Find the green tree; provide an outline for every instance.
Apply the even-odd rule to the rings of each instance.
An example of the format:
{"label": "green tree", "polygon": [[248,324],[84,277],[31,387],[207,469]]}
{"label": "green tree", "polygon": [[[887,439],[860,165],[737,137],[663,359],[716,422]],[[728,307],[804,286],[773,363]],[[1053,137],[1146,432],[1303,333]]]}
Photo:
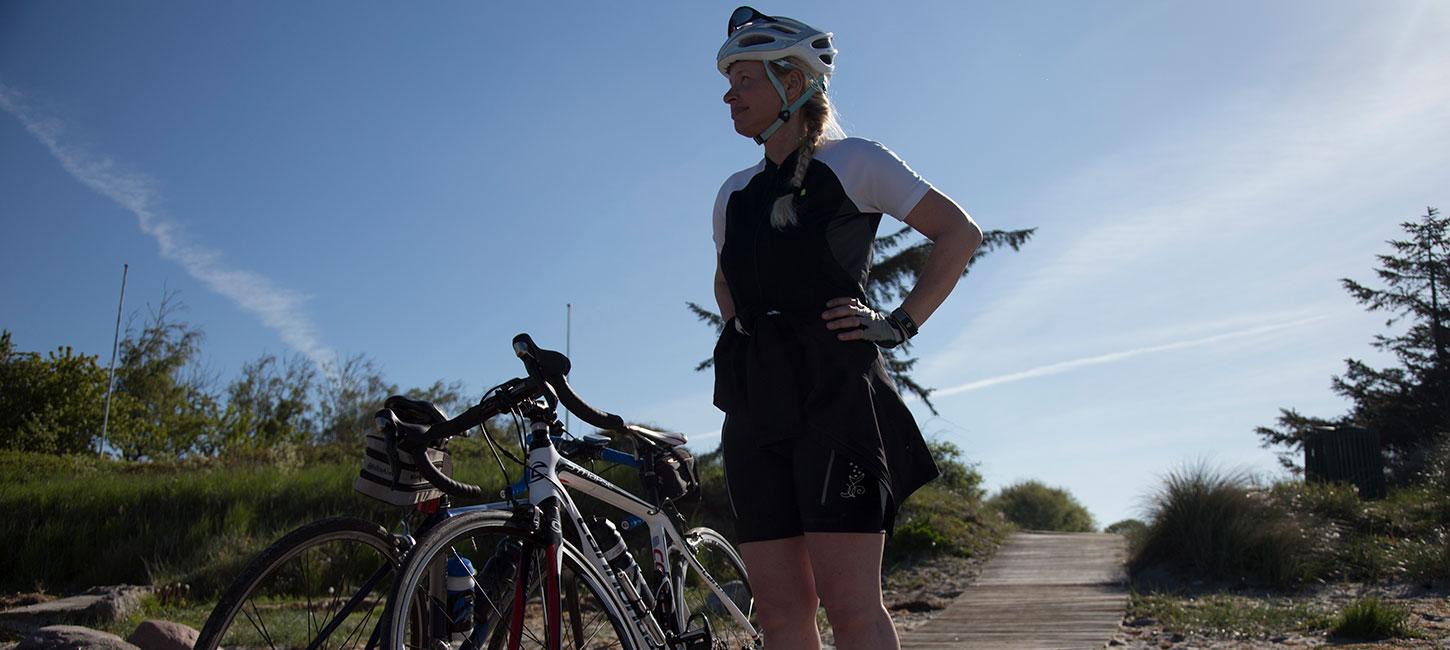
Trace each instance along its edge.
{"label": "green tree", "polygon": [[[872,251],[872,261],[866,289],[868,300],[874,308],[888,311],[908,294],[915,285],[932,250],[933,242],[918,235],[907,225],[894,232],[875,239]],[[912,378],[911,372],[918,360],[910,354],[912,344],[908,342],[895,348],[882,350],[886,370],[897,384],[921,398],[933,413],[937,411],[930,399],[931,388],[924,387]],[[983,241],[963,272],[964,278],[976,263],[994,251],[1005,248],[1017,251],[1032,237],[1036,228],[1017,230],[992,230],[984,233]],[[687,307],[703,322],[713,326],[718,333],[725,323],[718,314],[694,302],[688,302]],[[695,367],[698,372],[713,366],[713,359],[707,358]]]}
{"label": "green tree", "polygon": [[271,354],[265,354],[257,359],[244,365],[239,376],[231,382],[226,390],[226,403],[217,432],[218,437],[201,441],[202,451],[210,455],[236,449],[266,449],[282,444],[306,442],[314,429],[312,393],[316,384],[316,371],[310,361],[298,354],[280,358]]}
{"label": "green tree", "polygon": [[70,347],[63,347],[44,356],[31,352],[15,352],[10,331],[0,332],[0,428],[0,449],[60,454],[76,454],[89,452],[101,427],[107,373],[94,356],[75,354]]}
{"label": "green tree", "polygon": [[1450,282],[1450,221],[1431,206],[1418,220],[1400,223],[1408,238],[1388,241],[1394,252],[1378,255],[1379,266],[1376,271],[1383,288],[1370,287],[1348,278],[1341,279],[1342,287],[1370,312],[1388,312],[1387,329],[1405,320],[1407,326],[1397,333],[1377,334],[1371,346],[1392,353],[1399,365],[1377,369],[1358,359],[1346,359],[1346,373],[1332,378],[1332,390],[1352,402],[1350,412],[1335,418],[1308,417],[1292,409],[1281,409],[1277,427],[1257,427],[1264,448],[1282,448],[1278,459],[1286,467],[1299,472],[1304,440],[1319,427],[1347,425],[1378,431],[1392,477],[1402,484],[1414,478],[1424,469],[1427,453],[1450,433],[1450,365],[1446,364],[1449,342],[1445,330],[1450,313],[1446,303]]}
{"label": "green tree", "polygon": [[376,361],[360,352],[334,363],[322,384],[319,405],[319,440],[324,443],[349,444],[360,443],[366,434],[375,428],[373,416],[388,397],[398,391],[396,386],[386,382]]}
{"label": "green tree", "polygon": [[1095,523],[1089,511],[1065,489],[1048,486],[1036,480],[1028,480],[1004,487],[988,501],[988,506],[996,509],[1015,524],[1026,529],[1071,532],[1090,532],[1095,530]]}
{"label": "green tree", "polygon": [[184,309],[184,305],[176,301],[176,293],[166,293],[139,333],[128,326],[125,338],[121,341],[107,442],[126,460],[156,459],[183,455],[194,451],[200,441],[216,437],[220,416],[217,397],[210,390],[211,381],[197,366],[204,334],[199,327],[175,319],[174,312]]}

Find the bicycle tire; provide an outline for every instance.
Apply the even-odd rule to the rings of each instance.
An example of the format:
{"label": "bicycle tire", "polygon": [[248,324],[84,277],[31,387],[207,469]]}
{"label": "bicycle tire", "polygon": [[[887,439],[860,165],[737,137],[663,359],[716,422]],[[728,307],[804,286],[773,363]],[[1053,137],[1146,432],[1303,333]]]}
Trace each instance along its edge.
{"label": "bicycle tire", "polygon": [[714,642],[713,647],[731,650],[754,649],[760,646],[760,637],[749,632],[721,602],[709,583],[714,581],[745,616],[758,634],[759,628],[753,598],[744,563],[738,552],[723,535],[707,527],[697,527],[686,532],[684,539],[692,554],[709,575],[708,580],[680,557],[673,587],[683,594],[687,624],[692,631],[700,625],[696,621],[703,618],[710,628]]}
{"label": "bicycle tire", "polygon": [[[301,568],[304,586],[310,581],[306,574],[307,554],[333,542],[342,542],[345,554],[350,551],[345,546],[352,545],[366,557],[358,558],[359,567],[375,566],[359,585],[376,576],[375,586],[362,593],[346,594],[351,589],[333,587],[331,617],[342,613],[344,622],[329,632],[344,631],[348,636],[337,647],[349,646],[348,640],[354,637],[363,642],[370,640],[367,621],[382,610],[380,602],[367,603],[368,592],[386,593],[398,568],[399,555],[392,537],[384,528],[372,522],[352,517],[334,517],[311,522],[286,534],[253,558],[223,594],[204,625],[195,645],[196,650],[217,650],[226,641],[227,648],[244,645],[228,636],[241,614],[270,647],[278,647],[278,640],[272,638],[258,602],[268,587],[268,578],[276,577],[282,585],[290,562],[296,560]],[[313,619],[313,604],[309,593],[305,610],[309,618],[306,630],[309,640],[300,644],[283,641],[281,647],[305,647],[315,639],[328,625]],[[349,604],[368,607],[362,622],[356,625],[346,625],[345,620],[352,612],[342,612]],[[277,608],[280,616],[295,608],[282,606]],[[251,612],[245,611],[249,602],[253,605]],[[353,558],[347,557],[342,564],[348,564]],[[277,625],[279,633],[287,628]],[[236,636],[245,636],[242,628]]]}
{"label": "bicycle tire", "polygon": [[[454,552],[469,559],[476,571],[478,584],[475,588],[475,626],[468,641],[469,647],[506,648],[513,592],[513,568],[501,573],[509,577],[507,586],[490,582],[486,566],[504,544],[518,543],[521,550],[518,561],[529,561],[534,569],[528,586],[528,610],[535,615],[543,613],[538,596],[542,583],[538,580],[544,552],[535,545],[536,534],[512,524],[510,513],[502,511],[476,511],[448,519],[419,541],[399,572],[388,600],[388,609],[413,612],[408,618],[385,615],[384,647],[399,650],[457,646],[454,636],[447,637],[428,622],[437,620],[437,615],[417,614],[438,609],[437,592],[428,581],[429,574],[438,575],[439,558]],[[565,637],[563,647],[615,648],[633,650],[637,647],[622,606],[592,566],[566,540],[561,547],[563,568],[561,607],[570,610],[561,613]],[[525,622],[523,648],[546,647],[541,627],[534,632]],[[581,595],[590,599],[581,604]]]}

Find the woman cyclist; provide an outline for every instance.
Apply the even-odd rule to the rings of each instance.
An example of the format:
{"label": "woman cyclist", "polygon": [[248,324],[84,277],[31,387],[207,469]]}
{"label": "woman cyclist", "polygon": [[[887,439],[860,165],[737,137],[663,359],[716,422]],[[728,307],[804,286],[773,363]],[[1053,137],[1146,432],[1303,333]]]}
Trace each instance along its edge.
{"label": "woman cyclist", "polygon": [[[718,262],[714,291],[726,325],[715,350],[715,404],[726,413],[722,441],[728,491],[765,638],[774,649],[819,648],[816,607],[824,605],[839,648],[898,648],[894,627],[881,599],[880,576],[884,540],[900,503],[938,473],[919,429],[884,368],[878,347],[893,347],[912,337],[949,294],[981,240],[981,229],[952,201],[928,185],[888,149],[870,140],[844,137],[834,119],[826,91],[836,55],[831,35],[789,18],[766,16],[746,6],[734,11],[716,63],[730,83],[724,97],[737,133],[764,145],[764,159],[727,179],[717,196],[713,219]],[[883,213],[905,222],[934,243],[918,282],[899,308],[886,314],[866,304],[866,284],[873,240]]]}

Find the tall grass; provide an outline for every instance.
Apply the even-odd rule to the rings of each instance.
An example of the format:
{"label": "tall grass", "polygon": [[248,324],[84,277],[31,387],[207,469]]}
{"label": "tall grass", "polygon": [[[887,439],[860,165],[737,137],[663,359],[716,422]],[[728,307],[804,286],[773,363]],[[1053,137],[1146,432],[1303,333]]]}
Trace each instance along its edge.
{"label": "tall grass", "polygon": [[[0,463],[8,476],[0,489],[0,540],[0,589],[65,591],[100,584],[155,584],[186,580],[199,595],[222,589],[251,557],[286,531],[313,519],[342,514],[365,517],[386,524],[397,521],[403,511],[368,499],[352,491],[361,459],[342,460],[338,454],[316,452],[291,464],[213,463],[131,464],[83,460],[61,460],[33,454],[6,453]],[[487,486],[499,487],[498,470],[480,462],[455,463],[455,476]]]}
{"label": "tall grass", "polygon": [[1177,573],[1220,580],[1257,583],[1280,587],[1296,585],[1321,572],[1324,563],[1322,529],[1317,529],[1309,519],[1287,509],[1256,485],[1248,473],[1218,469],[1201,463],[1169,473],[1150,503],[1150,522],[1131,558],[1130,567],[1135,573],[1159,565]]}
{"label": "tall grass", "polygon": [[[0,451],[0,549],[0,591],[47,591],[62,593],[100,584],[190,584],[194,598],[203,599],[224,589],[252,557],[287,531],[319,518],[340,515],[360,516],[391,528],[408,512],[358,495],[352,487],[361,463],[361,451],[350,447],[278,448],[229,458],[145,463]],[[902,506],[895,535],[887,543],[888,562],[935,553],[974,555],[988,551],[1005,535],[1006,523],[981,505],[981,477],[948,446],[938,450],[945,477],[921,490]],[[730,536],[733,521],[717,452],[700,455],[697,462],[703,494],[678,504],[690,525],[709,525]],[[518,468],[505,461],[510,477],[503,478],[493,457],[474,439],[453,440],[454,476],[495,492],[518,477]],[[600,464],[593,470],[628,490],[638,490],[637,472],[629,468]],[[593,501],[578,499],[585,514],[606,509]]]}
{"label": "tall grass", "polygon": [[1341,639],[1364,640],[1378,640],[1414,636],[1415,632],[1410,622],[1410,615],[1405,609],[1384,604],[1374,597],[1358,599],[1346,606],[1335,619],[1330,630],[1330,635]]}

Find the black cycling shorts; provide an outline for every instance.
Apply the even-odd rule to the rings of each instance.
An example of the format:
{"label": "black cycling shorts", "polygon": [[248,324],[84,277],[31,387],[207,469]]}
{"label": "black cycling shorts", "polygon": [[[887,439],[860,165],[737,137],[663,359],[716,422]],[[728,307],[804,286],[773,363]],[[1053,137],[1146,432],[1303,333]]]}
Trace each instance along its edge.
{"label": "black cycling shorts", "polygon": [[723,453],[727,491],[736,523],[736,538],[739,543],[796,537],[806,532],[884,532],[888,493],[884,483],[835,450],[801,436],[795,440],[764,447],[749,443],[748,432],[731,430],[728,416],[722,433]]}

